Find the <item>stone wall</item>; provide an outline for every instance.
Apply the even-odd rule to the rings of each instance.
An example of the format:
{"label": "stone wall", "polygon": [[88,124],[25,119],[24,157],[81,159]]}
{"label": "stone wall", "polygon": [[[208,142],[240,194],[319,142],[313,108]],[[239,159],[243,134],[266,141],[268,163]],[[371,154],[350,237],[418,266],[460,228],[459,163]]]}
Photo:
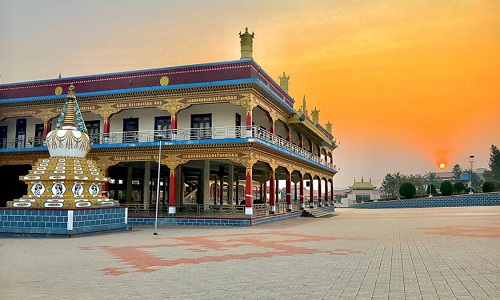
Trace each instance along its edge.
{"label": "stone wall", "polygon": [[482,193],[458,195],[438,197],[424,198],[402,200],[396,201],[397,200],[389,201],[383,201],[367,203],[360,203],[352,206],[354,208],[369,208],[373,209],[392,208],[414,208],[437,207],[447,207],[470,206],[487,206],[500,205],[500,193],[496,192],[497,193]]}

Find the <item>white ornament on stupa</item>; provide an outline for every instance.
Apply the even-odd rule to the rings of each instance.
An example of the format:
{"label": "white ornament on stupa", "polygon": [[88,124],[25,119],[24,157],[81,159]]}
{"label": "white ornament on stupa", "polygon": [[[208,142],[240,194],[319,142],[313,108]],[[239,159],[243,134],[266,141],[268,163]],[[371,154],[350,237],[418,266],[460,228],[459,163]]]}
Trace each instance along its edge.
{"label": "white ornament on stupa", "polygon": [[90,148],[90,142],[85,124],[78,106],[73,85],[71,85],[68,90],[68,95],[64,106],[58,120],[55,130],[49,132],[46,138],[48,149],[51,157],[74,157],[85,158]]}

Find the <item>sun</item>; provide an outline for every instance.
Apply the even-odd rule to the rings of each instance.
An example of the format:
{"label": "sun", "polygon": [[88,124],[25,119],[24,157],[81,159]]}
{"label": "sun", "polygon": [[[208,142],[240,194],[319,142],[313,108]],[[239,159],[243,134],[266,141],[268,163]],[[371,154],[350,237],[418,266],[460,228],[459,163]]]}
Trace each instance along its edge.
{"label": "sun", "polygon": [[440,163],[439,166],[440,169],[444,169],[446,167],[445,163]]}

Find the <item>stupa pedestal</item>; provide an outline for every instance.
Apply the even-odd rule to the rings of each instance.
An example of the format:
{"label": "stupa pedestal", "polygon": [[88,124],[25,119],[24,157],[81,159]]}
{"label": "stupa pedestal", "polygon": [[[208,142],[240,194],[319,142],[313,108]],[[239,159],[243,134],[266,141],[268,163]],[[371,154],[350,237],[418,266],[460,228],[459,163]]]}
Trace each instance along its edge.
{"label": "stupa pedestal", "polygon": [[103,176],[102,172],[93,160],[85,158],[90,148],[90,141],[76,99],[73,86],[69,86],[68,95],[55,129],[48,134],[46,140],[50,158],[39,159],[27,175],[19,177],[28,184],[28,190],[26,196],[7,202],[7,208],[0,209],[0,235],[21,236],[71,236],[76,235],[98,233],[131,229],[127,224],[128,215],[126,207],[119,206],[118,202],[102,196],[102,186],[110,179]]}

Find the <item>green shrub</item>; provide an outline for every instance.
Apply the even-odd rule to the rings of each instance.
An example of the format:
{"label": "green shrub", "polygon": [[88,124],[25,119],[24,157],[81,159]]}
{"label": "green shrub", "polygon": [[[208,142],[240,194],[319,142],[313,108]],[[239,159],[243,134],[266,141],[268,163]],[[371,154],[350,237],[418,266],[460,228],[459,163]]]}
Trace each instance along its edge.
{"label": "green shrub", "polygon": [[399,190],[400,195],[401,195],[408,199],[413,197],[416,193],[416,188],[413,184],[409,182],[406,182],[402,184]]}
{"label": "green shrub", "polygon": [[443,181],[440,186],[440,191],[443,196],[447,196],[452,194],[453,192],[453,185],[448,181]]}
{"label": "green shrub", "polygon": [[455,193],[459,194],[463,192],[464,190],[465,192],[465,185],[461,182],[456,182],[453,186],[453,188],[455,192]]}
{"label": "green shrub", "polygon": [[485,182],[482,187],[482,191],[486,193],[487,193],[495,191],[495,188],[493,183],[491,182]]}

